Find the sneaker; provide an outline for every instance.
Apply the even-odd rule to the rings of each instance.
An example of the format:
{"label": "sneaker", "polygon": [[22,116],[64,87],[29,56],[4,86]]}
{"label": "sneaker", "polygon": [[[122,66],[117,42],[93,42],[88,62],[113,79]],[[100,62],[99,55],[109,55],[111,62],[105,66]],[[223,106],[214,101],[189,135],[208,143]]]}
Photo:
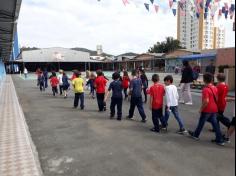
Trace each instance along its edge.
{"label": "sneaker", "polygon": [[215,139],[210,141],[213,143],[215,143],[220,146],[224,146],[226,144],[223,142],[217,142]]}
{"label": "sneaker", "polygon": [[179,102],[180,104],[184,104],[185,102],[181,100]]}
{"label": "sneaker", "polygon": [[194,132],[190,131],[188,131],[189,134],[191,138],[197,141],[201,140],[199,138],[194,136]]}
{"label": "sneaker", "polygon": [[159,133],[159,130],[158,130],[154,128],[150,129],[150,131],[157,133]]}
{"label": "sneaker", "polygon": [[126,118],[130,120],[134,120],[134,117],[126,116]]}
{"label": "sneaker", "polygon": [[161,131],[166,132],[168,131],[167,127],[161,127]]}
{"label": "sneaker", "polygon": [[148,121],[146,119],[142,119],[141,121],[142,123],[146,123]]}
{"label": "sneaker", "polygon": [[110,119],[113,119],[114,117],[114,115],[110,115]]}
{"label": "sneaker", "polygon": [[184,129],[180,129],[179,131],[176,132],[179,134],[184,134],[188,132],[188,131],[183,128]]}
{"label": "sneaker", "polygon": [[230,143],[231,142],[229,138],[228,138],[224,135],[223,134],[223,139],[225,143]]}
{"label": "sneaker", "polygon": [[121,121],[123,119],[121,118],[117,118],[117,121]]}
{"label": "sneaker", "polygon": [[185,103],[185,105],[193,105],[193,103],[192,102],[189,102]]}

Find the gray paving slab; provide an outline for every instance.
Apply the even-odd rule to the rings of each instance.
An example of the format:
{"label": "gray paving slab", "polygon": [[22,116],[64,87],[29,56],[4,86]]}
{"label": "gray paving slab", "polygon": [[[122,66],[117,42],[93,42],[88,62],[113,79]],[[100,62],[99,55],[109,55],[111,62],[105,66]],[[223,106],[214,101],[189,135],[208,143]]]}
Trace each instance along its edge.
{"label": "gray paving slab", "polygon": [[[186,136],[182,136],[175,133],[178,128],[174,117],[170,119],[169,133],[165,134],[156,134],[149,131],[152,126],[151,119],[151,114],[145,104],[145,109],[150,120],[145,124],[140,123],[137,111],[135,121],[124,120],[120,122],[109,119],[109,111],[102,113],[97,113],[97,108],[96,101],[86,96],[86,106],[84,111],[72,109],[73,101],[73,94],[70,92],[68,100],[61,97],[52,97],[50,88],[45,92],[40,92],[34,80],[25,81],[15,75],[14,81],[19,98],[21,104],[34,142],[37,148],[42,168],[45,176],[147,176],[231,176],[235,176],[235,141],[233,136],[231,144],[221,147],[215,145],[209,141],[215,136],[208,131],[211,125],[207,124],[201,136],[201,141],[196,142]],[[187,129],[192,129],[196,126],[199,117],[198,110],[201,97],[198,93],[194,93],[194,105],[190,106],[180,105],[180,113],[184,120]],[[128,114],[129,102],[124,102],[123,110],[124,116]],[[233,103],[230,103],[226,113],[227,116],[232,116]],[[223,132],[227,129],[223,128]]]}

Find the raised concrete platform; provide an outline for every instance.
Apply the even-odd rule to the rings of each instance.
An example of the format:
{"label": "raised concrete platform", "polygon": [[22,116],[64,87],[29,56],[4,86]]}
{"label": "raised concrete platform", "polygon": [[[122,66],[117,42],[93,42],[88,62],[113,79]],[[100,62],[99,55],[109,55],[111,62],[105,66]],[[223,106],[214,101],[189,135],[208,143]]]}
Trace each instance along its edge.
{"label": "raised concrete platform", "polygon": [[42,174],[37,154],[29,133],[28,127],[25,121],[25,118],[21,107],[19,103],[13,82],[11,76],[7,76],[3,81],[0,87],[0,176],[41,176]]}

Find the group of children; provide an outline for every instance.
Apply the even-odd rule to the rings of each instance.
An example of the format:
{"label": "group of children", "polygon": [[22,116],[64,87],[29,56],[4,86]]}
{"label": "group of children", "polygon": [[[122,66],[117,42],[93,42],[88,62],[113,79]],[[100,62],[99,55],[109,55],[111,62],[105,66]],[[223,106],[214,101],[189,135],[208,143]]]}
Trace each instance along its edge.
{"label": "group of children", "polygon": [[[74,108],[78,107],[80,100],[80,107],[82,111],[85,107],[84,102],[84,89],[85,85],[89,86],[92,98],[95,98],[95,91],[96,93],[97,103],[99,112],[106,111],[106,103],[110,94],[111,94],[110,113],[110,118],[113,119],[117,113],[117,120],[122,120],[123,91],[126,100],[130,95],[130,105],[128,119],[133,119],[136,106],[142,119],[141,122],[145,123],[148,120],[143,106],[143,103],[148,101],[146,95],[150,96],[149,106],[152,113],[152,121],[154,126],[150,131],[158,133],[161,131],[167,131],[169,117],[172,112],[179,126],[178,134],[189,134],[193,139],[198,140],[201,132],[206,121],[212,124],[216,137],[212,142],[214,142],[219,145],[224,145],[225,142],[229,142],[229,137],[234,132],[235,126],[235,116],[232,121],[231,121],[223,115],[226,107],[227,101],[235,100],[232,98],[227,98],[228,91],[228,87],[225,82],[225,78],[224,74],[219,74],[217,77],[218,82],[217,86],[214,86],[213,81],[213,76],[209,73],[204,74],[203,78],[205,86],[202,92],[202,105],[199,111],[201,115],[197,127],[195,131],[187,131],[182,118],[179,113],[179,97],[177,88],[173,83],[173,78],[170,74],[164,78],[164,85],[160,83],[160,79],[158,74],[154,74],[152,77],[153,84],[148,88],[148,80],[143,70],[136,70],[132,71],[132,79],[125,70],[122,77],[119,72],[113,73],[112,78],[113,80],[106,91],[106,87],[109,80],[104,75],[102,71],[98,70],[96,74],[90,73],[86,85],[79,71],[75,71],[71,79],[69,79],[63,71],[60,71],[60,75],[57,77],[54,71],[50,77],[50,82],[52,87],[53,95],[57,94],[57,85],[65,92],[65,97],[67,97],[67,91],[70,85],[68,80],[71,80],[75,95],[74,98]],[[220,122],[226,126],[229,130],[226,135],[222,135],[220,128]],[[144,93],[145,97],[145,101],[143,102],[142,95]],[[165,101],[167,105],[163,105]],[[163,113],[163,108],[164,110],[164,116]]]}

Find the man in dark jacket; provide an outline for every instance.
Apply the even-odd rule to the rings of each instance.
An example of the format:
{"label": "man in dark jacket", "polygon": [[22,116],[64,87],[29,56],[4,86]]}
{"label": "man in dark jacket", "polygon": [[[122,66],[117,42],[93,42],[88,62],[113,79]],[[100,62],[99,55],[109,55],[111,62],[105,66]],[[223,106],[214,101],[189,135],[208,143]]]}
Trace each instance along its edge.
{"label": "man in dark jacket", "polygon": [[192,100],[191,89],[190,87],[192,82],[193,82],[193,71],[188,61],[183,61],[183,67],[184,65],[182,72],[181,85],[180,99],[180,103],[183,103],[187,105],[191,105],[193,104]]}

